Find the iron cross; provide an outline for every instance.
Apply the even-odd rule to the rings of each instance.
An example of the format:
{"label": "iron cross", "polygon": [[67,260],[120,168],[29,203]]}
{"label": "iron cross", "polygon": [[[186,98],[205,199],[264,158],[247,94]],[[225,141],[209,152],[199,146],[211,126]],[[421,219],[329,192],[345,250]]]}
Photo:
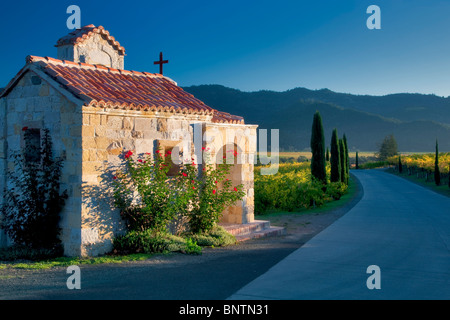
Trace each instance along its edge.
{"label": "iron cross", "polygon": [[164,53],[160,52],[159,59],[159,61],[155,61],[154,63],[155,65],[159,64],[160,70],[159,74],[160,73],[162,76],[163,72],[163,64],[165,64],[169,62],[168,60],[163,60],[163,54]]}

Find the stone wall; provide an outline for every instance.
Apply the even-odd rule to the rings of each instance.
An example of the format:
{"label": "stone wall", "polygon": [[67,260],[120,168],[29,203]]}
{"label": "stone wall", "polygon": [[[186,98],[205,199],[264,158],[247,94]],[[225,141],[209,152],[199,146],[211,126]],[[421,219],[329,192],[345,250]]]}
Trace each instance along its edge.
{"label": "stone wall", "polygon": [[57,48],[57,58],[61,60],[67,60],[79,63],[79,62],[91,64],[98,64],[117,69],[124,69],[124,55],[121,55],[107,40],[103,38],[101,34],[95,34],[77,45],[62,45]]}
{"label": "stone wall", "polygon": [[[0,146],[4,146],[0,152],[0,167],[1,171],[0,184],[0,190],[2,194],[5,181],[5,169],[13,169],[13,163],[10,158],[12,152],[18,152],[24,145],[22,127],[48,129],[52,138],[54,155],[65,157],[64,166],[62,170],[62,181],[61,188],[68,191],[69,197],[64,208],[61,221],[62,233],[61,237],[64,244],[66,255],[80,255],[80,222],[81,190],[80,186],[81,176],[81,157],[79,152],[81,144],[81,135],[78,131],[81,126],[81,109],[69,101],[44,80],[40,79],[37,75],[29,71],[20,79],[7,96],[0,99],[0,103],[3,114],[0,131],[1,135]],[[0,199],[3,201],[3,193]]]}

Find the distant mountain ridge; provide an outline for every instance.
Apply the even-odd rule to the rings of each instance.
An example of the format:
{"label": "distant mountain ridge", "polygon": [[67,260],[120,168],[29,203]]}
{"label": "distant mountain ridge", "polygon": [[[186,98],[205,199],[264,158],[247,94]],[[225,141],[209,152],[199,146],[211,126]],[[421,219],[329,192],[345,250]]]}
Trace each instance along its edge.
{"label": "distant mountain ridge", "polygon": [[337,128],[340,135],[345,133],[348,139],[350,150],[373,151],[378,150],[378,144],[387,135],[393,133],[398,143],[400,151],[423,152],[433,152],[436,139],[439,140],[440,151],[450,151],[450,99],[433,95],[413,94],[394,94],[383,96],[355,95],[343,93],[337,93],[327,89],[311,90],[304,88],[297,88],[282,92],[268,91],[246,92],[218,85],[201,85],[182,88],[210,106],[219,110],[242,116],[248,124],[258,124],[259,128],[270,129],[280,129],[280,147],[285,150],[303,150],[309,148],[310,134],[313,116],[316,109],[321,112],[328,145],[333,128]]}

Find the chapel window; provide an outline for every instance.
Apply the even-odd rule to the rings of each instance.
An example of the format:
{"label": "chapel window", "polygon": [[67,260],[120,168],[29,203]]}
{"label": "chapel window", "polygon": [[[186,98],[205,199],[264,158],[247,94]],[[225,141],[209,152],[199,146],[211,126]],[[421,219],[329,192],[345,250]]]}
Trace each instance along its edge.
{"label": "chapel window", "polygon": [[169,170],[167,175],[172,177],[180,174],[180,169],[183,158],[182,149],[179,145],[181,141],[158,140],[157,143],[158,149],[160,154],[167,158],[167,160],[171,162],[171,166]]}
{"label": "chapel window", "polygon": [[41,130],[36,128],[27,128],[24,130],[25,153],[25,161],[29,163],[35,163],[40,161],[41,138]]}

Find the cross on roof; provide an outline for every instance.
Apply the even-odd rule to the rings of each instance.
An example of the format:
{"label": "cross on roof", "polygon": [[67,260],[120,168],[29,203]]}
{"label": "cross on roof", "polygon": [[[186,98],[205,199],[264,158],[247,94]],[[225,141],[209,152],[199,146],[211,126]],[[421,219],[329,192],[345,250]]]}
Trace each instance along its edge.
{"label": "cross on roof", "polygon": [[169,62],[168,60],[163,60],[163,54],[164,53],[160,52],[159,59],[159,61],[155,61],[154,63],[155,65],[159,64],[160,68],[160,72],[159,72],[162,76],[163,72],[163,64],[165,64]]}

